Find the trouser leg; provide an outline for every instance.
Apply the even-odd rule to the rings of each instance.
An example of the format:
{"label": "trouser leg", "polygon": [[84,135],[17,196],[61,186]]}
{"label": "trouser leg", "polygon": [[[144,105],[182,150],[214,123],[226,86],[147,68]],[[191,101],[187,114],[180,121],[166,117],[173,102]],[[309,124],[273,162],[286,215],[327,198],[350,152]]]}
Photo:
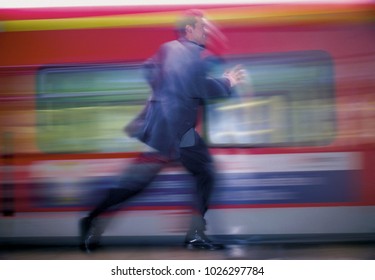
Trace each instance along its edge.
{"label": "trouser leg", "polygon": [[193,204],[195,212],[192,219],[191,230],[205,231],[205,222],[204,217],[209,205],[209,200],[213,189],[215,178],[215,170],[213,160],[204,141],[199,136],[196,145],[180,149],[181,153],[181,161],[184,166],[195,178],[196,186],[193,198]]}
{"label": "trouser leg", "polygon": [[149,185],[162,168],[167,164],[167,160],[157,153],[143,153],[135,161],[128,166],[122,174],[120,178],[118,187],[109,189],[106,196],[102,202],[100,203],[90,212],[89,217],[92,220],[104,212],[122,203],[131,197],[142,191],[146,187]]}

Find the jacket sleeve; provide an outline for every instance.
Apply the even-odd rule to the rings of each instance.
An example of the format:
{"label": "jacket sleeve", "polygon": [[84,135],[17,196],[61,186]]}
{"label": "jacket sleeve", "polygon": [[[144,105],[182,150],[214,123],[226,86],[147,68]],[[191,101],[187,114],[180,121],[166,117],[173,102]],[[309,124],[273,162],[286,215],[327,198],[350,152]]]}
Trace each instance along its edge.
{"label": "jacket sleeve", "polygon": [[232,95],[233,91],[230,85],[230,81],[226,78],[217,78],[207,77],[206,80],[206,98],[207,98],[228,97]]}
{"label": "jacket sleeve", "polygon": [[205,87],[206,89],[205,98],[210,98],[227,97],[233,95],[233,90],[228,79],[224,77],[220,78],[210,76],[209,74],[213,69],[217,67],[222,68],[225,64],[224,60],[219,57],[209,54],[211,53],[206,52],[203,60],[202,60],[204,72],[205,80]]}

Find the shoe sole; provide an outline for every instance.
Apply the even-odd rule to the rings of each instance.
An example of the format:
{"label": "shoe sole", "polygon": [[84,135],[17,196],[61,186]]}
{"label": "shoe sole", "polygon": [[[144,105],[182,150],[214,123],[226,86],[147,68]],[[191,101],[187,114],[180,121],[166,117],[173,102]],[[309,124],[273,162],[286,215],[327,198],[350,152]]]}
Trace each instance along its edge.
{"label": "shoe sole", "polygon": [[222,250],[226,248],[224,246],[210,247],[195,245],[190,244],[186,244],[185,247],[186,249],[191,250],[200,250],[215,251]]}

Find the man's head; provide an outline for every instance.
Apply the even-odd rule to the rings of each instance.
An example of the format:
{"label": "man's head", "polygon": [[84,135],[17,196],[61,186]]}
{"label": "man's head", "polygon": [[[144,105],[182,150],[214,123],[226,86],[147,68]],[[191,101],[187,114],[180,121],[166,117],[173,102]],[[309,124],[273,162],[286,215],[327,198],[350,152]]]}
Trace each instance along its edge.
{"label": "man's head", "polygon": [[184,37],[188,40],[192,41],[200,45],[205,45],[207,38],[207,32],[206,25],[207,21],[204,16],[203,12],[199,10],[189,10],[182,14],[180,19],[177,23],[177,30],[180,37]]}

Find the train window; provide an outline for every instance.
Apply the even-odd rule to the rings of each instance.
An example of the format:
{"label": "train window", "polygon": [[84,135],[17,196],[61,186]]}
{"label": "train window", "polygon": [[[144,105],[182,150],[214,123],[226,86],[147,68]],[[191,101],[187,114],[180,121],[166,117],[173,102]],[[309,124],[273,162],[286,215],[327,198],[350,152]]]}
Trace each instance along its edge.
{"label": "train window", "polygon": [[[237,87],[235,98],[212,100],[206,105],[206,136],[212,146],[249,146],[253,147],[272,146],[322,145],[332,140],[335,132],[334,91],[332,62],[329,56],[325,52],[316,51],[297,52],[245,57],[229,57],[225,67],[241,64],[246,68],[249,74],[248,82]],[[222,71],[222,66],[214,66],[212,75],[216,75]]]}
{"label": "train window", "polygon": [[123,127],[139,112],[150,92],[140,67],[115,65],[107,66],[97,65],[92,66],[50,67],[42,69],[38,72],[37,95],[37,141],[41,150],[52,153],[69,152],[100,152],[133,151],[140,149],[140,143],[134,139],[127,137],[123,132]]}

